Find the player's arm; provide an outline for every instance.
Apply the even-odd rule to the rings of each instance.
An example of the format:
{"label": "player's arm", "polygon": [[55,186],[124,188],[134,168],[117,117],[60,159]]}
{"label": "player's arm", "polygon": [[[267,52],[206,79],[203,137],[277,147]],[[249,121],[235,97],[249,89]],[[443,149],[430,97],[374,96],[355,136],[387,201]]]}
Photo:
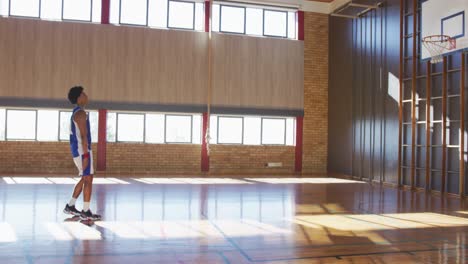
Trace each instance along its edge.
{"label": "player's arm", "polygon": [[86,111],[80,110],[74,115],[74,119],[77,124],[81,134],[81,139],[82,147],[84,154],[88,153],[88,144],[87,133],[88,135],[87,126],[87,120],[86,122],[87,116],[85,112]]}

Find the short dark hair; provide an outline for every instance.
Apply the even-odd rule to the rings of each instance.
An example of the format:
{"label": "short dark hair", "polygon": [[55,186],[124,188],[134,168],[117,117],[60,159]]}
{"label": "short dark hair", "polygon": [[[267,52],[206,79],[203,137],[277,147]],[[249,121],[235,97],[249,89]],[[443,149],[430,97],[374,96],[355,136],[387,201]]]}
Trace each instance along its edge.
{"label": "short dark hair", "polygon": [[70,103],[75,104],[77,103],[78,98],[81,94],[84,89],[82,86],[75,86],[70,89],[68,94],[68,98],[70,102]]}

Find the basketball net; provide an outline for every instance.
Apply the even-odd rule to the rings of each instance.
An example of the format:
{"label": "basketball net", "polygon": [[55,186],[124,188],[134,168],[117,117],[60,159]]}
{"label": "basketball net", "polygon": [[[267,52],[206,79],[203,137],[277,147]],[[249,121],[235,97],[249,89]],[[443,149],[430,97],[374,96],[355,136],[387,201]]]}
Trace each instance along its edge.
{"label": "basketball net", "polygon": [[427,36],[423,38],[422,42],[424,46],[429,52],[431,56],[431,63],[435,64],[443,61],[443,53],[448,50],[451,50],[456,48],[456,40],[446,35],[430,35],[432,36]]}

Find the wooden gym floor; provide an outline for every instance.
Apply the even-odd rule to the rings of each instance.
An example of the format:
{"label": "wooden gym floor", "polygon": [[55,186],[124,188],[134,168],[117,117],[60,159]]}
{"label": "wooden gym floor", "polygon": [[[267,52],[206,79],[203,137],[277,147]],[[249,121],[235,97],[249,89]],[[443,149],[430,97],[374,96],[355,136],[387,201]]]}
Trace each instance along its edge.
{"label": "wooden gym floor", "polygon": [[[93,223],[82,222],[61,213],[76,180],[71,178],[47,178],[37,176],[33,178],[19,177],[0,177],[0,263],[9,263],[199,263],[204,264],[219,263],[467,263],[468,208],[461,199],[444,198],[346,180],[327,178],[260,178],[227,179],[223,178],[195,178],[96,178],[92,207],[103,215],[103,220]],[[81,209],[81,198],[76,206]]]}

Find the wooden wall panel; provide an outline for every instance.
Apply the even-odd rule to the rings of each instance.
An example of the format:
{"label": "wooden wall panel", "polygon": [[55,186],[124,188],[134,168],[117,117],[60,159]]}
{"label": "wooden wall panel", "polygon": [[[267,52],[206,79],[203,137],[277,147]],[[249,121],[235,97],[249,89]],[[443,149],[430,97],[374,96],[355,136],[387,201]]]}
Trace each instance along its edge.
{"label": "wooden wall panel", "polygon": [[23,19],[1,18],[0,23],[0,30],[2,37],[0,44],[2,60],[8,62],[0,72],[1,85],[0,96],[25,97],[56,99],[64,98],[69,87],[76,84],[84,85],[93,100],[128,102],[157,103],[201,104],[205,102],[207,78],[205,73],[207,36],[203,33],[195,32],[161,30],[131,27],[123,27],[78,23],[62,23]]}
{"label": "wooden wall panel", "polygon": [[[207,101],[207,34],[203,32],[195,32],[176,30],[161,30],[148,28],[45,21],[13,18],[0,18],[0,58],[2,62],[0,69],[0,97],[8,97],[44,99],[65,99],[68,88],[74,85],[84,85],[92,100],[104,102],[115,102],[192,105],[204,105]],[[214,105],[236,107],[280,109],[303,109],[303,42],[290,40],[214,34]]]}
{"label": "wooden wall panel", "polygon": [[214,78],[213,93],[213,105],[241,106],[239,107],[252,106],[260,108],[273,106],[288,109],[302,109],[304,92],[304,59],[303,42],[290,40],[252,37],[222,34],[213,34],[213,74]]}

